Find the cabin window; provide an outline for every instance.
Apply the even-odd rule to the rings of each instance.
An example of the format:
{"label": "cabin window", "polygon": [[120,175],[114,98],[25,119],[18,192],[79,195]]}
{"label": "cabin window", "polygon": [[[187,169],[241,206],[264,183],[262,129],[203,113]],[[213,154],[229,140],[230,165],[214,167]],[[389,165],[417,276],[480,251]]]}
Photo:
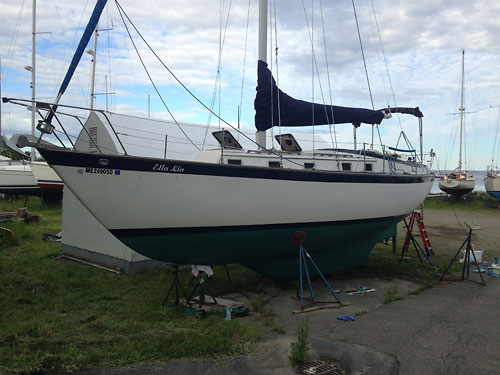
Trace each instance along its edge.
{"label": "cabin window", "polygon": [[230,165],[242,165],[242,163],[241,159],[228,159],[227,163]]}
{"label": "cabin window", "polygon": [[280,168],[281,166],[280,162],[278,161],[269,161],[269,167],[274,168]]}
{"label": "cabin window", "polygon": [[315,166],[314,163],[304,163],[304,168],[307,169],[314,169]]}
{"label": "cabin window", "polygon": [[342,170],[346,171],[350,171],[351,169],[351,163],[342,163]]}
{"label": "cabin window", "polygon": [[369,171],[369,172],[373,171],[373,165],[371,163],[367,163],[366,165],[365,163],[365,171]]}

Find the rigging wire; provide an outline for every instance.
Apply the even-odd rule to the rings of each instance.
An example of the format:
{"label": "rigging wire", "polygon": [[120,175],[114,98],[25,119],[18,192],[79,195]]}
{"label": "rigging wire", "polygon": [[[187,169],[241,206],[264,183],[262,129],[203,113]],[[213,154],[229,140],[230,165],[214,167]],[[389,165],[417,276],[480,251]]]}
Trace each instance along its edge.
{"label": "rigging wire", "polygon": [[355,4],[354,0],[352,0],[352,2],[354,13],[357,30],[360,44],[361,50],[364,66],[369,92],[373,111],[375,109],[373,99],[367,68],[366,63],[362,41],[357,15]]}
{"label": "rigging wire", "polygon": [[[354,0],[352,0],[353,9],[354,13],[357,31],[362,55],[365,73],[369,92],[371,102],[372,106],[372,109],[375,110],[372,92],[370,83],[369,78],[366,62],[362,40],[360,32],[359,24],[357,16],[357,13]],[[381,145],[382,143],[380,132],[378,125],[377,126],[377,130],[380,142]],[[373,127],[374,125],[372,123],[372,140],[371,145],[373,149]]]}
{"label": "rigging wire", "polygon": [[[241,117],[243,98],[244,85],[245,77],[245,70],[246,64],[247,48],[248,36],[249,24],[250,12],[251,0],[249,0],[248,3],[247,15],[246,28],[245,38],[244,55],[243,59],[242,78],[241,86],[240,101],[238,112],[238,119],[241,119]],[[240,128],[240,124],[238,121],[238,129]],[[239,137],[239,132],[238,134],[238,139]]]}
{"label": "rigging wire", "polygon": [[[62,82],[63,77],[66,73],[68,67],[74,53],[74,46],[81,30],[80,26],[81,27],[85,12],[89,5],[89,0],[87,0],[80,15],[80,17],[72,35],[71,42],[68,42],[68,38],[62,38],[62,43],[65,44],[66,50],[64,61],[58,73],[59,74],[56,82]],[[88,106],[89,102],[89,97],[88,95],[89,91],[88,84],[85,89],[86,84],[81,82],[79,75],[74,75],[72,79],[78,81],[78,87],[80,91],[86,106]],[[61,29],[64,30],[63,25],[61,14],[57,5],[57,1],[54,1],[54,6]],[[58,91],[59,87],[54,85],[52,98],[56,98]],[[58,74],[55,71],[54,74]]]}
{"label": "rigging wire", "polygon": [[[313,54],[312,54],[317,77],[318,79],[318,84],[326,116],[328,119],[328,109],[326,103],[325,97],[319,74],[319,70],[316,57],[313,49]],[[304,0],[302,0],[303,9],[304,13],[305,20],[311,45],[312,47],[313,42],[310,28],[306,9],[305,7]],[[333,111],[333,107],[331,107],[332,113]],[[332,120],[333,122],[333,118],[332,116]]]}
{"label": "rigging wire", "polygon": [[[388,64],[382,40],[379,26],[377,16],[376,14],[374,5],[373,0],[370,0],[373,14],[377,31],[379,41],[386,70],[387,76],[394,105],[396,107],[398,106],[391,78],[389,71]],[[399,124],[401,131],[403,131],[401,121],[400,114],[398,113],[397,115]]]}
{"label": "rigging wire", "polygon": [[[119,1],[115,0],[117,6],[121,17],[125,16],[138,35],[151,52],[160,63],[169,73],[180,86],[203,107],[214,115],[218,118],[225,124],[229,127],[237,132],[241,133],[244,137],[255,145],[260,146],[255,142],[256,141],[245,134],[245,133],[236,128],[213,111],[186,86],[161,59],[158,55],[152,48],[131,20],[118,2]],[[266,151],[274,155],[279,156],[281,155],[277,153],[270,149],[266,149]],[[283,158],[293,164],[302,165],[287,158]],[[184,132],[177,122],[176,123],[184,134]],[[155,89],[158,93],[157,87],[153,85]],[[128,33],[131,34],[128,31],[128,27],[126,27]],[[152,81],[151,76],[149,81],[153,82]],[[162,100],[165,106],[167,105]],[[141,58],[142,63],[144,67],[144,65]]]}
{"label": "rigging wire", "polygon": [[[220,115],[220,105],[221,95],[220,88],[221,90],[220,80],[221,74],[220,70],[222,61],[222,55],[224,47],[226,35],[229,19],[230,12],[232,4],[232,0],[229,5],[224,32],[222,35],[223,13],[223,4],[221,0],[220,11],[220,21],[219,44],[219,52],[217,68],[216,74],[210,107],[207,123],[204,142],[202,146],[202,151],[204,148],[206,139],[211,121],[216,100],[217,100],[217,90],[219,90],[219,115]],[[220,116],[216,117],[219,119],[219,131],[220,129]]]}
{"label": "rigging wire", "polygon": [[9,67],[9,61],[12,56],[13,51],[13,47],[16,43],[19,33],[19,28],[20,24],[22,21],[22,17],[24,6],[24,0],[22,0],[18,15],[9,47],[7,51],[7,55],[5,58],[6,62],[4,65],[6,69],[3,70],[6,71],[4,79],[3,87],[5,88],[5,82],[8,82],[8,78],[10,70]]}
{"label": "rigging wire", "polygon": [[329,124],[329,132],[332,143],[332,147],[336,150],[335,153],[337,160],[337,167],[339,167],[339,156],[337,148],[338,148],[336,130],[336,128],[334,120],[333,101],[331,83],[329,68],[329,65],[327,49],[326,36],[324,18],[322,3],[322,0],[320,0],[320,9],[321,19],[323,34],[323,41],[325,56],[326,67],[327,75],[328,87],[330,102],[330,109],[333,126],[334,131],[332,136],[332,124]]}
{"label": "rigging wire", "polygon": [[[122,13],[123,10],[118,2],[116,1],[118,8],[120,16],[121,17],[130,39],[147,75],[150,81],[158,95],[164,106],[173,120],[177,125],[181,131],[192,144],[200,151],[200,148],[190,139],[182,128],[178,123],[173,114],[170,110],[160,93],[153,80],[150,74],[145,65],[143,60],[131,35],[128,27],[123,16],[124,13]],[[126,14],[125,15],[130,23],[130,20]],[[135,26],[131,23],[134,28],[135,30]]]}

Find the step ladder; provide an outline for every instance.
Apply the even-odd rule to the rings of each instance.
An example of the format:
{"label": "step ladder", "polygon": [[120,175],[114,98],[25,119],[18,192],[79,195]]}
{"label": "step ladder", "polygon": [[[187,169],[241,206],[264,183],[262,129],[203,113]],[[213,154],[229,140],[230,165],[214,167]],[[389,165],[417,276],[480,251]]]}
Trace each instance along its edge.
{"label": "step ladder", "polygon": [[407,231],[402,251],[403,253],[407,252],[410,244],[413,228],[416,220],[422,240],[425,250],[427,256],[434,255],[429,237],[424,224],[422,216],[420,211],[416,210],[410,214],[410,218],[407,227]]}

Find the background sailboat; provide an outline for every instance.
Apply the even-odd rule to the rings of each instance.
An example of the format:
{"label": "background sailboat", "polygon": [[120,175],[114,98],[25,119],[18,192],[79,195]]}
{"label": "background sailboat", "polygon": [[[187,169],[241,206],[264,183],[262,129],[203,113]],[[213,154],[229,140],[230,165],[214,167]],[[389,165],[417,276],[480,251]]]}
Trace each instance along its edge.
{"label": "background sailboat", "polygon": [[496,127],[495,136],[493,144],[493,148],[491,164],[487,168],[487,174],[484,180],[485,188],[488,194],[500,200],[500,169],[495,163],[495,158],[499,149],[499,140],[500,118],[500,107],[499,107]]}
{"label": "background sailboat", "polygon": [[474,190],[475,182],[474,176],[466,171],[462,170],[462,156],[463,134],[464,112],[465,111],[464,104],[464,51],[462,51],[462,64],[461,87],[461,102],[459,110],[460,112],[460,134],[459,157],[458,167],[450,173],[441,176],[439,182],[439,186],[441,190],[453,196],[461,196]]}

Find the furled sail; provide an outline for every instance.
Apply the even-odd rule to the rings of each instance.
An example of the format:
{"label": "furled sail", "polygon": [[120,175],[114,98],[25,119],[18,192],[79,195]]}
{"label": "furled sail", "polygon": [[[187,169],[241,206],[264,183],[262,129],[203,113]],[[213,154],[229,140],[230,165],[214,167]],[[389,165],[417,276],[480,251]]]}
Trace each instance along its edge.
{"label": "furled sail", "polygon": [[410,107],[389,107],[391,108],[386,108],[381,110],[387,113],[395,113],[408,114],[413,115],[418,118],[422,118],[424,114],[420,111],[419,107],[412,108]]}
{"label": "furled sail", "polygon": [[57,103],[59,99],[65,91],[78,65],[86,47],[91,37],[94,30],[97,25],[102,12],[108,0],[98,0],[88,23],[85,29],[81,39],[77,48],[74,54],[71,62],[65,77],[58,92],[56,103],[52,106],[52,110],[48,114],[47,118],[44,122],[50,123],[54,114],[57,109]]}
{"label": "furled sail", "polygon": [[[351,123],[357,127],[362,123],[371,124],[380,124],[384,117],[384,113],[378,109],[378,111],[367,109],[325,105],[303,101],[291,97],[278,88],[271,72],[264,61],[258,61],[258,79],[257,92],[254,104],[256,112],[255,117],[255,125],[258,131],[264,131],[274,126],[278,126],[281,121],[281,126],[306,126],[330,124]],[[280,112],[278,117],[278,102]]]}

